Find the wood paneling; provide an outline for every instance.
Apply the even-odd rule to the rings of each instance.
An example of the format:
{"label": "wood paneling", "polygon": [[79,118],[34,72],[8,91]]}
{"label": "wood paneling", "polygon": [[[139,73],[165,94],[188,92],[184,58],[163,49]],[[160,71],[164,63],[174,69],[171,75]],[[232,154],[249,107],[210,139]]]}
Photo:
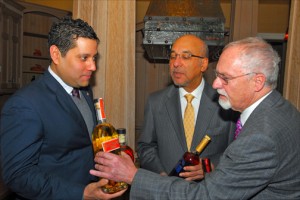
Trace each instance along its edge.
{"label": "wood paneling", "polygon": [[258,0],[244,1],[246,0],[232,0],[231,20],[230,33],[230,41],[233,41],[241,39],[247,37],[251,36],[255,36],[257,35],[258,13]]}
{"label": "wood paneling", "polygon": [[136,2],[133,0],[103,0],[99,1],[91,0],[74,0],[73,5],[73,18],[81,18],[88,22],[95,30],[101,40],[99,47],[100,59],[98,63],[98,69],[95,75],[95,79],[93,89],[95,97],[103,97],[105,102],[105,109],[108,120],[111,123],[117,128],[123,127],[127,129],[128,143],[131,147],[135,148],[135,63],[135,8]]}
{"label": "wood paneling", "polygon": [[137,44],[136,51],[136,87],[135,85],[136,91],[136,110],[135,114],[136,128],[136,138],[137,140],[141,131],[144,118],[144,108],[149,94],[153,92],[164,88],[171,83],[171,79],[169,75],[169,68],[168,63],[161,63],[149,62],[146,58],[145,52],[142,46],[142,29],[136,31],[136,46]]}
{"label": "wood paneling", "polygon": [[286,59],[285,68],[284,94],[284,97],[293,103],[297,108],[300,112],[300,66],[300,49],[299,51],[300,43],[300,25],[299,27],[300,21],[300,1],[296,0],[291,0],[291,4],[289,30],[289,34]]}

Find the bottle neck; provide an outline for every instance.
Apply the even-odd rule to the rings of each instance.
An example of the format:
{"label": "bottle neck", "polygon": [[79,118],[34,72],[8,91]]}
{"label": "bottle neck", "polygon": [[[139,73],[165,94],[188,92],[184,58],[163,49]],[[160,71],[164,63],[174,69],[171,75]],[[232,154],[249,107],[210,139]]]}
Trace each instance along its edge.
{"label": "bottle neck", "polygon": [[118,137],[119,137],[119,141],[120,145],[126,145],[126,135],[124,134],[119,134]]}
{"label": "bottle neck", "polygon": [[106,118],[100,119],[99,119],[97,115],[97,124],[107,123],[107,122]]}
{"label": "bottle neck", "polygon": [[98,124],[106,123],[106,116],[104,110],[104,102],[102,98],[97,98],[99,99],[95,99],[94,102],[94,106],[96,111],[97,123]]}

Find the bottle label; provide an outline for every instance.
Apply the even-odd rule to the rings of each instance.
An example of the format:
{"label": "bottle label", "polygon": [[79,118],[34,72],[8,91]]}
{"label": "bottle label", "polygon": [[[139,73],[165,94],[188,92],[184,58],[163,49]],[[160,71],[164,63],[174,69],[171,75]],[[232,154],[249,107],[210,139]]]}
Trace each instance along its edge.
{"label": "bottle label", "polygon": [[120,144],[121,143],[122,144],[126,143],[126,138],[125,134],[118,134]]}
{"label": "bottle label", "polygon": [[183,159],[179,160],[179,161],[176,166],[175,169],[177,173],[179,173],[183,170],[183,166],[184,167],[186,163],[184,159]]}
{"label": "bottle label", "polygon": [[113,138],[115,139],[108,140],[102,143],[102,147],[104,152],[110,152],[112,151],[120,148],[119,139],[117,138]]}
{"label": "bottle label", "polygon": [[95,99],[94,104],[95,110],[96,108],[96,113],[98,120],[99,121],[104,122],[106,120],[106,116],[104,110],[104,103],[103,98],[97,98],[99,99]]}

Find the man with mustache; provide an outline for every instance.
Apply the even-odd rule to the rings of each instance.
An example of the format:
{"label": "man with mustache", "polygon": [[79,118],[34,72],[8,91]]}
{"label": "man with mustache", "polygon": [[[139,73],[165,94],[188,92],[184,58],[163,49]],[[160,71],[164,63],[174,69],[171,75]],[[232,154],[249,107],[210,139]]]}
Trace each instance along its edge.
{"label": "man with mustache", "polygon": [[[160,91],[154,93],[149,96],[145,109],[144,126],[140,137],[138,141],[137,151],[141,167],[163,175],[169,174],[183,154],[188,151],[194,151],[202,138],[207,134],[211,139],[210,143],[200,156],[203,157],[208,157],[215,166],[218,162],[219,157],[233,139],[233,133],[235,129],[233,112],[222,110],[217,101],[218,94],[204,79],[202,75],[207,70],[208,64],[208,48],[205,42],[194,35],[184,35],[179,38],[173,43],[169,58],[170,74],[174,84]],[[185,134],[184,119],[184,115],[187,105],[186,94],[191,94],[194,96],[192,103],[194,114],[193,134],[191,140],[187,140]],[[188,180],[201,180],[204,176],[201,163],[199,165],[186,167],[184,172],[179,175]]]}
{"label": "man with mustache", "polygon": [[164,177],[143,169],[136,169],[128,155],[117,156],[110,153],[100,153],[96,155],[95,161],[99,163],[95,168],[101,171],[90,170],[92,174],[114,180],[125,181],[131,185],[130,199],[170,199],[174,200],[185,199],[233,199],[273,199],[300,199],[300,158],[299,154],[300,150],[300,113],[294,106],[280,95],[276,88],[280,59],[277,53],[270,44],[259,38],[250,37],[239,41],[232,42],[225,47],[216,67],[216,78],[212,86],[220,92],[219,102],[225,109],[229,108],[241,112],[241,131],[237,138],[229,145],[221,157],[218,165],[213,172],[207,174],[202,182],[185,181],[174,177]]}

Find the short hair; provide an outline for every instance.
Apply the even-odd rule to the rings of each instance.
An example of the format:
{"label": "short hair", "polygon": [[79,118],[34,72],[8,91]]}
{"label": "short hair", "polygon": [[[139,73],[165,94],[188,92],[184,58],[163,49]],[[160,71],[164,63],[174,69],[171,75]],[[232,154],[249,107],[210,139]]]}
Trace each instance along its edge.
{"label": "short hair", "polygon": [[239,59],[243,64],[241,67],[245,69],[249,72],[263,73],[267,79],[265,84],[269,86],[273,89],[275,89],[277,85],[278,74],[279,70],[279,66],[280,58],[277,52],[273,49],[271,45],[261,38],[257,37],[249,37],[244,39],[232,42],[226,45],[223,51],[231,47],[239,47]]}
{"label": "short hair", "polygon": [[49,49],[52,45],[56,45],[60,51],[63,57],[64,56],[65,56],[68,51],[76,46],[76,40],[80,37],[96,40],[98,44],[100,41],[92,27],[86,22],[80,19],[72,19],[72,18],[68,16],[59,20],[58,21],[53,23],[49,32],[48,37],[48,45]]}

